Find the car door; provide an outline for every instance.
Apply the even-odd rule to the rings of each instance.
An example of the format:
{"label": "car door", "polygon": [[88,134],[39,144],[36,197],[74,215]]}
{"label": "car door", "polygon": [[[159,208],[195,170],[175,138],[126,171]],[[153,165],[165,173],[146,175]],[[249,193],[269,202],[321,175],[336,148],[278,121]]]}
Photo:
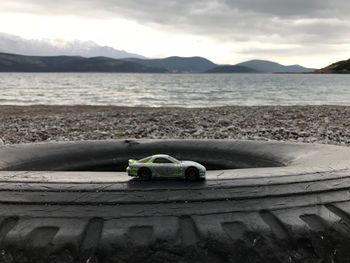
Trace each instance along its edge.
{"label": "car door", "polygon": [[162,177],[175,177],[179,176],[180,168],[179,164],[175,163],[170,160],[166,158],[160,157],[153,159],[153,164],[152,166],[157,176]]}

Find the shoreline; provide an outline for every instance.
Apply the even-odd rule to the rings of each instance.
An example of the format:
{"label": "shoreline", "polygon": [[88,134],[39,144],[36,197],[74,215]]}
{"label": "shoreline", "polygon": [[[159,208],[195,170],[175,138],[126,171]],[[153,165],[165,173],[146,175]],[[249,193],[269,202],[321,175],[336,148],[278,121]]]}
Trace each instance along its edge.
{"label": "shoreline", "polygon": [[44,105],[32,106],[14,106],[0,105],[0,144],[28,143],[35,142],[62,141],[71,141],[140,138],[159,139],[236,139],[249,140],[269,140],[346,145],[350,145],[350,124],[345,122],[350,119],[350,106],[332,106],[328,105],[316,106],[231,106],[200,108],[160,107],[131,107],[109,106],[86,106],[82,105],[66,106],[57,105],[53,106]]}

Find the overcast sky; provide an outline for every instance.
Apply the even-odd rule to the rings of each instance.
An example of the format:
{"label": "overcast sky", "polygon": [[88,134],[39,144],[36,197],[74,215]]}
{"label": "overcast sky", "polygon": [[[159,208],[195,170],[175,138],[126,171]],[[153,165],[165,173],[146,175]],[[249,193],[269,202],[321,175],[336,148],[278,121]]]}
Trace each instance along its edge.
{"label": "overcast sky", "polygon": [[350,1],[346,0],[325,1],[321,0],[123,0],[61,0],[57,1],[41,0],[0,0],[0,32],[10,33],[26,38],[55,38],[71,40],[92,40],[99,44],[106,45],[151,57],[163,57],[172,55],[187,56],[204,56],[216,62],[233,64],[250,59],[265,59],[272,60],[285,64],[298,64],[318,68],[340,60],[348,59],[350,55]]}

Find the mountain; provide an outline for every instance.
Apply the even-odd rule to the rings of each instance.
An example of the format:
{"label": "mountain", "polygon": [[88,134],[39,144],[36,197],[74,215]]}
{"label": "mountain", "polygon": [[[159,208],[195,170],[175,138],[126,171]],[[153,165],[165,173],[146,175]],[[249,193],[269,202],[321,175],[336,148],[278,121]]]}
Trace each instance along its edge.
{"label": "mountain", "polygon": [[251,68],[243,66],[231,65],[224,65],[222,66],[218,66],[214,68],[207,71],[205,72],[208,73],[257,73],[257,71]]}
{"label": "mountain", "polygon": [[332,64],[326,67],[316,71],[316,73],[335,74],[350,74],[350,59],[342,61],[340,61]]}
{"label": "mountain", "polygon": [[50,57],[44,56],[28,56],[0,53],[0,72],[112,72],[135,73],[163,73],[167,72],[165,69],[150,67],[139,64],[133,62],[110,58],[102,57],[87,58],[76,56],[54,56]]}
{"label": "mountain", "polygon": [[105,46],[101,46],[91,41],[75,41],[53,40],[36,40],[24,39],[20,37],[4,33],[0,33],[0,52],[14,54],[19,54],[31,56],[62,56],[60,55],[72,56],[95,57],[100,56],[114,58],[118,59],[123,58],[133,57],[140,58],[144,58],[143,56],[126,52],[122,50],[117,50],[111,47]]}
{"label": "mountain", "polygon": [[104,57],[96,57],[88,58],[77,56],[27,56],[4,53],[0,53],[0,72],[119,72],[154,73],[194,72],[197,73],[204,72],[209,68],[217,67],[216,65],[208,60],[196,57],[192,58],[170,57],[171,58],[149,60],[132,58],[124,59],[116,59]]}
{"label": "mountain", "polygon": [[250,68],[258,72],[263,73],[302,73],[313,72],[315,69],[306,68],[299,65],[295,65],[285,66],[281,64],[275,62],[262,60],[251,60],[249,61],[243,62],[235,65],[238,66],[242,66]]}
{"label": "mountain", "polygon": [[144,59],[128,58],[124,60],[134,62],[150,67],[164,68],[165,69],[172,73],[202,73],[214,68],[218,66],[209,60],[201,57],[181,57],[173,56],[168,58],[160,59]]}
{"label": "mountain", "polygon": [[162,59],[151,59],[129,58],[117,59],[101,56],[92,57],[72,56],[34,56],[18,55],[0,52],[0,72],[113,72],[158,73],[289,73],[297,73],[312,72],[315,70],[305,68],[298,65],[286,66],[271,61],[253,60],[233,65],[218,65],[203,57],[170,57]]}

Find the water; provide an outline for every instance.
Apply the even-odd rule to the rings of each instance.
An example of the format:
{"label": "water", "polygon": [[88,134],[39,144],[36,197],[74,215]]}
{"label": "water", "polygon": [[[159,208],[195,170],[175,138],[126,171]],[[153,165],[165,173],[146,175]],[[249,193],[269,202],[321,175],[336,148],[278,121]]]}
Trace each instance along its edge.
{"label": "water", "polygon": [[316,75],[274,74],[122,74],[48,73],[0,73],[0,105],[36,105],[40,104],[53,105],[106,105],[129,106],[151,106],[155,107],[166,106],[199,107],[238,105],[317,105],[325,104],[332,105],[350,105],[350,75]]}

